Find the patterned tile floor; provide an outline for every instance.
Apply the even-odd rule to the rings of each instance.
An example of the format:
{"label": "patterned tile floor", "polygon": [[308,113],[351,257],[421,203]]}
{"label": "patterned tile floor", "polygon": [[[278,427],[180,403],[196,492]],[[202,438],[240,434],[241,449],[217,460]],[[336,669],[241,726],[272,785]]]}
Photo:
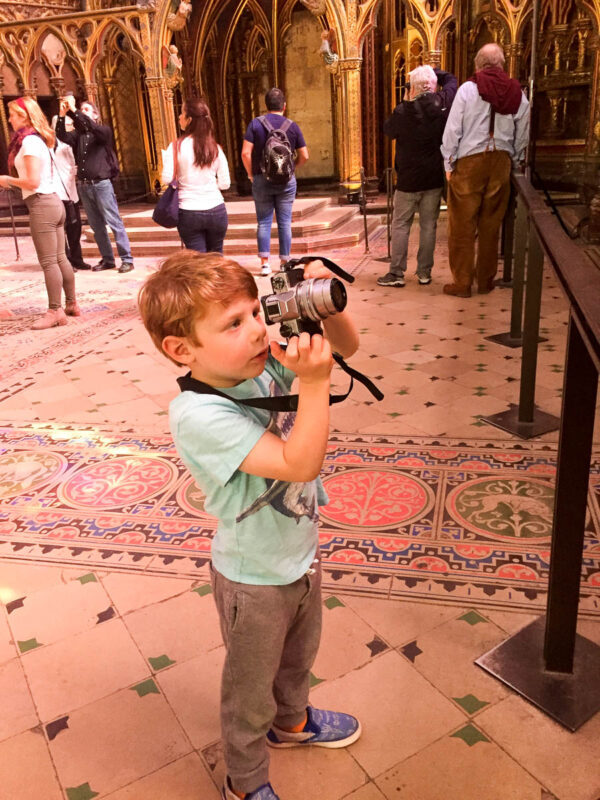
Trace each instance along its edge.
{"label": "patterned tile floor", "polygon": [[[374,277],[385,270],[383,228],[365,259],[362,249],[331,255],[357,276],[349,295],[363,338],[353,365],[375,378],[387,397],[379,404],[360,388],[333,412],[331,444],[324,472],[333,501],[323,517],[322,538],[327,572],[323,641],[313,674],[313,702],[359,714],[364,736],[347,751],[280,751],[272,756],[272,780],[284,800],[314,797],[329,800],[598,800],[600,793],[600,714],[572,735],[472,664],[474,659],[538,616],[542,609],[556,432],[525,444],[480,420],[518,400],[519,353],[488,342],[484,336],[508,330],[510,295],[505,289],[469,299],[447,298],[440,291],[448,276],[443,219],[432,286],[420,288],[411,274],[405,289],[377,288]],[[202,558],[179,558],[187,540],[199,544],[211,527],[201,514],[201,501],[180,474],[169,446],[166,411],[177,371],[153,349],[135,314],[134,295],[154,260],[141,258],[130,275],[78,273],[80,300],[85,313],[64,328],[35,333],[28,329],[32,316],[43,308],[43,291],[29,242],[20,241],[24,259],[15,265],[9,238],[0,240],[2,358],[0,389],[3,428],[0,463],[0,792],[2,800],[109,797],[113,800],[217,800],[223,774],[216,701],[223,650]],[[559,414],[567,313],[565,302],[550,272],[545,276],[536,402],[544,411]],[[105,462],[118,472],[133,457],[157,460],[166,472],[156,478],[161,491],[129,502],[117,494],[128,489],[126,469],[89,505],[80,478]],[[597,579],[600,481],[593,467],[580,633],[600,644]],[[152,550],[139,546],[155,522],[159,495],[164,513]],[[191,533],[176,524],[187,516],[199,516],[203,527]],[[337,502],[352,495],[354,507]]]}

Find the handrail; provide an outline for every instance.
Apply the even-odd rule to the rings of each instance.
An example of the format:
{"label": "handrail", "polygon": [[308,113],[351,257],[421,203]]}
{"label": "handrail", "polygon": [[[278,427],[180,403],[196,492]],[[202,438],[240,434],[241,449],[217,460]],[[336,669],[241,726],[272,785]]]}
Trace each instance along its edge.
{"label": "handrail", "polygon": [[551,209],[545,204],[526,177],[518,175],[513,177],[514,184],[529,210],[532,223],[536,230],[545,253],[553,268],[567,296],[572,309],[593,352],[596,361],[600,363],[600,274],[582,248],[574,243],[563,230]]}

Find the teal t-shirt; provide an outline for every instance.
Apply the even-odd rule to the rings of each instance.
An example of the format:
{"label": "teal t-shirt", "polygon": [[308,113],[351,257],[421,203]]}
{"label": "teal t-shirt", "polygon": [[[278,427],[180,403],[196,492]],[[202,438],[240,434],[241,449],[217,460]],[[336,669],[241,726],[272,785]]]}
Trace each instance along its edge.
{"label": "teal t-shirt", "polygon": [[[215,569],[229,579],[238,582],[263,585],[286,585],[299,579],[310,567],[315,557],[318,541],[318,506],[328,502],[320,479],[307,483],[292,483],[258,477],[237,469],[267,429],[285,440],[293,424],[295,414],[245,407],[216,396],[184,391],[170,403],[170,425],[177,452],[206,496],[205,509],[219,520],[212,546],[212,560]],[[246,399],[287,394],[295,376],[269,355],[263,374],[233,387],[219,390],[235,398]]]}

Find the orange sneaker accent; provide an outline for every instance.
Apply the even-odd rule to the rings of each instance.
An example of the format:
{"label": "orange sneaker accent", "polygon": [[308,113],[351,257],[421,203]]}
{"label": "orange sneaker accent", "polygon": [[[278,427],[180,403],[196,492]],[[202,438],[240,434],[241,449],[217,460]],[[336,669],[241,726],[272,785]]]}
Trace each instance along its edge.
{"label": "orange sneaker accent", "polygon": [[39,318],[36,321],[32,326],[32,330],[41,330],[63,325],[67,325],[67,319],[64,311],[61,307],[57,309],[49,309]]}

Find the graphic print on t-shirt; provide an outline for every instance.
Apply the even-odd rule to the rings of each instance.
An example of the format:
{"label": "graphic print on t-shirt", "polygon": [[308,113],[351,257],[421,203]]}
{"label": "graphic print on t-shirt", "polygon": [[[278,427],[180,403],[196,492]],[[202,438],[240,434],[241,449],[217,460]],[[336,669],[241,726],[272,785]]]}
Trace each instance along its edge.
{"label": "graphic print on t-shirt", "polygon": [[[240,522],[268,505],[272,506],[275,510],[287,517],[296,519],[297,524],[304,515],[316,523],[318,518],[315,488],[313,483],[295,482],[288,482],[279,480],[265,479],[267,489],[236,517],[236,522]],[[286,440],[293,426],[295,413],[271,411],[269,424],[267,430],[282,439]],[[275,381],[271,381],[270,388],[270,396],[283,396],[283,391]]]}

